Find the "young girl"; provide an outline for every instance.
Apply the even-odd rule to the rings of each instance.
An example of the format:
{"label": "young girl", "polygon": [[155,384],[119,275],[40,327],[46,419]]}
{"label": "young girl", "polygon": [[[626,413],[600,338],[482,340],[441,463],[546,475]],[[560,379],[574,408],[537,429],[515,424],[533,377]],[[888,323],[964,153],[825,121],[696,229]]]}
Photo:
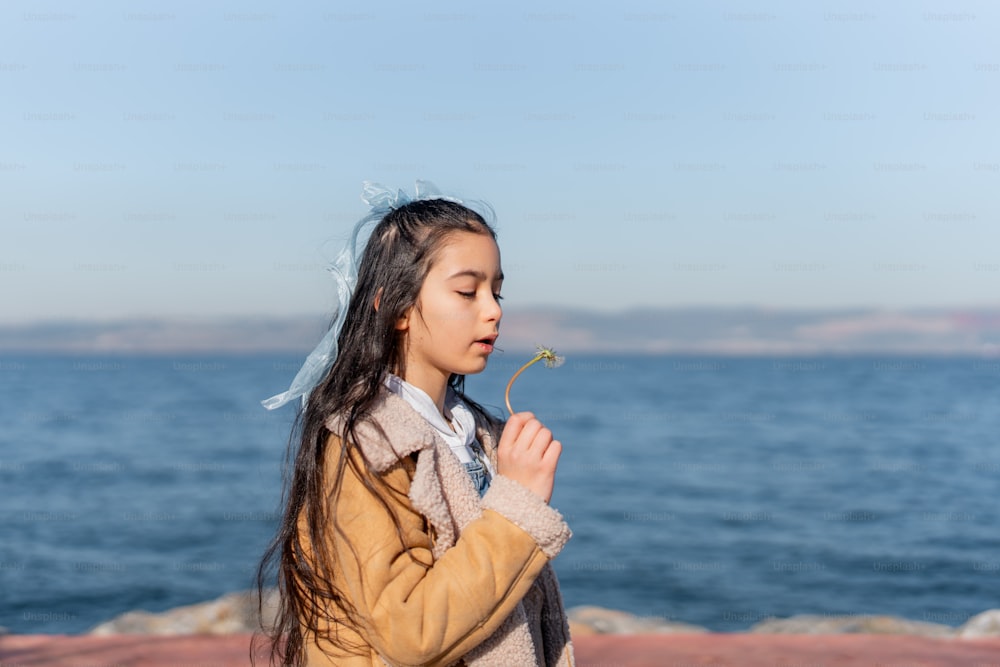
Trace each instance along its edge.
{"label": "young girl", "polygon": [[[300,419],[301,438],[286,488],[284,518],[259,570],[259,583],[271,566],[277,568],[281,607],[272,634],[272,661],[287,665],[494,665],[500,667],[573,665],[573,652],[558,583],[550,564],[571,534],[558,511],[548,506],[561,446],[531,413],[517,413],[502,424],[463,394],[464,375],[483,371],[499,334],[502,270],[494,231],[478,213],[419,184],[416,200],[365,184],[372,213],[361,221],[334,271],[343,283],[337,320],[288,391],[264,404],[272,408],[299,395],[307,397]],[[353,285],[354,252],[360,230],[371,221],[376,223],[365,246]]]}

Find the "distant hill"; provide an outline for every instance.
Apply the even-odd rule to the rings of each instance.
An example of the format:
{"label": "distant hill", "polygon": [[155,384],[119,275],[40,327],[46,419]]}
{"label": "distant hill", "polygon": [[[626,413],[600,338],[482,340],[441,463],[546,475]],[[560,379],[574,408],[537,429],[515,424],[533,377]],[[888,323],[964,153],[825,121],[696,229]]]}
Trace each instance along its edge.
{"label": "distant hill", "polygon": [[[568,352],[758,355],[874,354],[952,354],[1000,357],[1000,308],[889,310],[868,309],[802,310],[755,307],[702,307],[635,309],[612,313],[548,307],[507,310],[504,316],[499,347],[509,351],[531,350],[537,342]],[[0,325],[0,353],[85,353],[90,354],[307,352],[324,334],[328,322],[321,316],[167,320],[138,319],[103,322],[77,321],[51,321],[19,325]]]}
{"label": "distant hill", "polygon": [[504,316],[502,340],[512,347],[526,346],[535,340],[571,351],[588,351],[696,354],[779,355],[886,353],[1000,355],[1000,308],[895,311],[871,309],[803,310],[756,307],[689,307],[630,310],[612,314],[553,309],[514,312]]}

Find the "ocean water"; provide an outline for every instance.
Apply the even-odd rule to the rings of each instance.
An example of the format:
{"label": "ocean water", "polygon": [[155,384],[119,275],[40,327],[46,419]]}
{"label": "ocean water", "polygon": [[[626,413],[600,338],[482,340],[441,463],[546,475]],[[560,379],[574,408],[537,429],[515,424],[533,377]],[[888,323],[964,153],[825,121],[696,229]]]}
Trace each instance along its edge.
{"label": "ocean water", "polygon": [[[1000,607],[1000,359],[826,358],[793,359],[597,356],[575,355],[557,370],[534,367],[520,377],[510,397],[516,410],[530,409],[551,427],[564,446],[553,503],[567,517],[575,536],[555,562],[567,606],[594,604],[703,625],[715,630],[740,630],[770,616],[801,614],[890,614],[956,626],[984,609]],[[290,407],[270,414],[257,401],[283,389],[302,361],[298,356],[131,357],[6,356],[0,360],[0,625],[13,632],[78,633],[132,608],[159,611],[251,587],[255,565],[275,526],[283,454],[293,416]],[[486,373],[468,379],[469,394],[500,412],[506,380],[528,356],[497,353]]]}

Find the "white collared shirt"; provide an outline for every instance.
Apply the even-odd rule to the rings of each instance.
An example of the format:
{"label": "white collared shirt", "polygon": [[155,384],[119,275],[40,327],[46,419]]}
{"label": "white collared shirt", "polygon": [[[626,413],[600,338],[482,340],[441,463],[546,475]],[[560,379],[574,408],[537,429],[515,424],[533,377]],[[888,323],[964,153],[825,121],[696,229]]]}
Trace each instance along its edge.
{"label": "white collared shirt", "polygon": [[[438,433],[463,464],[478,460],[472,447],[476,440],[476,424],[474,415],[468,405],[458,397],[450,386],[447,389],[444,408],[446,414],[450,414],[450,421],[446,419],[426,392],[393,374],[387,373],[384,383],[393,394],[401,397],[422,416]],[[483,456],[483,463],[492,478],[496,474],[488,458]]]}

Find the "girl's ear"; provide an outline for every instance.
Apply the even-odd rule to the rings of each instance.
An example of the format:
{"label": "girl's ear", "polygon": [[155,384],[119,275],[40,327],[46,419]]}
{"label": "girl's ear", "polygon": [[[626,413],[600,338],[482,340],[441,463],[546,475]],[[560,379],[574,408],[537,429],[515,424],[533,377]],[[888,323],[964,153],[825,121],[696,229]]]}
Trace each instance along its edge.
{"label": "girl's ear", "polygon": [[407,310],[405,314],[397,320],[395,327],[397,331],[407,331],[409,328],[410,320],[410,316],[412,311],[412,307]]}
{"label": "girl's ear", "polygon": [[[406,331],[409,327],[410,310],[407,310],[406,314],[398,319],[395,326],[396,330],[401,331]],[[379,310],[383,288],[379,287],[377,291],[374,300],[373,305],[376,312]]]}

